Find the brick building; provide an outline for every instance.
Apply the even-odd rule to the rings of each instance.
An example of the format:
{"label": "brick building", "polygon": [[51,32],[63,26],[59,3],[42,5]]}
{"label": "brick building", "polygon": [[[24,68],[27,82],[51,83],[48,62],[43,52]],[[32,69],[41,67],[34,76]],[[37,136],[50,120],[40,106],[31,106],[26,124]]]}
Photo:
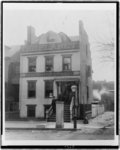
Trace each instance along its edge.
{"label": "brick building", "polygon": [[38,38],[35,34],[35,30],[33,27],[29,26],[27,30],[27,39],[25,45],[21,47],[20,62],[20,71],[19,94],[19,100],[20,118],[26,118],[30,117],[35,118],[46,118],[46,109],[50,107],[53,97],[58,98],[59,95],[62,95],[62,100],[70,106],[71,102],[70,94],[72,85],[77,85],[77,100],[78,108],[77,115],[78,119],[83,119],[84,115],[84,112],[86,112],[86,115],[91,114],[92,89],[92,78],[91,71],[92,67],[91,58],[90,48],[87,34],[83,26],[83,24],[80,20],[79,25],[79,36],[74,40],[72,38],[61,32],[60,33],[56,33],[52,31],[48,31],[47,33],[41,34]]}

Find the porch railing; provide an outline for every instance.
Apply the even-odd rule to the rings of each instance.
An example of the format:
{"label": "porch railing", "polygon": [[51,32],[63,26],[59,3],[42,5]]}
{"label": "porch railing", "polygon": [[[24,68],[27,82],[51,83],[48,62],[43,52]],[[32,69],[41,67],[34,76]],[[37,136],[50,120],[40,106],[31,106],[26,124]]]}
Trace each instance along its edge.
{"label": "porch railing", "polygon": [[[49,110],[48,108],[48,110],[46,110],[46,120],[48,120],[53,113],[53,107],[51,103]],[[70,104],[70,120],[72,120],[73,116],[73,108],[74,102],[74,98],[73,96]]]}
{"label": "porch railing", "polygon": [[[56,101],[57,99],[53,99],[49,109],[46,111],[46,118],[48,120],[48,118],[50,118],[51,115],[53,114],[53,108],[54,106],[52,105],[54,100],[55,100],[54,104],[55,103],[55,105],[56,105]],[[56,107],[56,106],[55,107]]]}
{"label": "porch railing", "polygon": [[50,107],[46,112],[46,117],[47,121],[49,117],[50,119],[51,114],[52,116],[53,110],[52,103]]}

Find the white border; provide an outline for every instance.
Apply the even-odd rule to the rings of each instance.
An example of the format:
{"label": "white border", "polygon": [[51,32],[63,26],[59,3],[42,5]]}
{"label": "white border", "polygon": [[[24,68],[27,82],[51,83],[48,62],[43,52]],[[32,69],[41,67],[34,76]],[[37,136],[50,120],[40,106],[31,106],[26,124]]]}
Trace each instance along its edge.
{"label": "white border", "polygon": [[20,10],[24,10],[22,9],[29,10],[38,10],[36,9],[41,10],[76,10],[74,11],[79,10],[114,10],[114,9],[116,5],[115,3],[86,3],[88,4],[84,3],[42,3],[38,4],[40,3],[36,3],[32,2],[34,3],[7,3],[9,4],[5,3],[4,6],[5,4],[4,9],[9,10],[14,10],[12,9],[17,10],[15,9]]}
{"label": "white border", "polygon": [[38,145],[52,145],[50,146],[54,145],[55,146],[59,145],[68,146],[66,145],[71,146],[91,146],[89,145],[94,146],[92,145],[97,146],[97,145],[106,146],[117,146],[118,144],[118,135],[117,137],[116,135],[115,140],[25,140],[21,141],[23,140],[19,141],[18,140],[12,141],[14,140],[9,141],[5,141],[5,144],[3,141],[3,144],[8,145],[22,145],[20,146],[25,145],[23,146],[28,145],[30,146],[35,145],[33,146]]}
{"label": "white border", "polygon": [[[4,50],[4,38],[3,41],[3,129],[2,144],[5,145],[31,145],[32,142],[32,145],[69,145],[73,146],[75,145],[79,146],[86,145],[95,145],[93,146],[102,145],[109,145],[113,146],[118,145],[118,136],[115,136],[115,140],[26,140],[22,141],[17,140],[13,141],[14,140],[10,141],[5,140],[5,94],[4,96],[5,90],[5,84],[4,86],[5,80],[5,68],[4,55],[5,57]],[[4,6],[3,11],[6,10],[16,10],[14,9],[20,10],[28,10],[32,9],[32,10],[36,9],[47,10],[65,10],[75,10],[73,11],[80,10],[114,10],[115,12],[116,4],[114,3],[93,3],[83,3],[85,4],[79,3],[63,3],[65,4],[59,3],[60,4],[52,3],[51,4],[45,3],[24,3],[4,3],[3,8]],[[114,76],[115,82],[116,80],[116,61],[115,61],[115,65]],[[114,94],[115,98],[115,114],[116,112],[116,94]],[[115,60],[116,60],[116,44],[115,46]],[[115,92],[116,90],[116,82],[115,83]],[[115,133],[116,131],[116,124],[115,126]],[[116,116],[115,118],[115,124],[116,122]],[[115,36],[116,34],[116,29],[115,31]],[[4,21],[3,19],[3,23],[4,25]],[[4,30],[3,33],[4,35]],[[53,6],[54,4],[54,8]],[[4,29],[4,26],[3,27]]]}

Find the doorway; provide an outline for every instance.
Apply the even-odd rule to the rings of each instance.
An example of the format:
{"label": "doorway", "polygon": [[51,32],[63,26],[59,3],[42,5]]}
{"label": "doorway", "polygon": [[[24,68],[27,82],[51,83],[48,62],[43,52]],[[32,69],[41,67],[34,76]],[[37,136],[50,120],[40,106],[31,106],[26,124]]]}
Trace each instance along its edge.
{"label": "doorway", "polygon": [[71,81],[60,81],[58,82],[57,83],[57,95],[59,96],[60,95],[63,102],[64,100],[64,103],[69,104],[71,103],[72,93],[71,87],[72,85],[76,85],[77,87],[77,100],[79,104],[79,82]]}
{"label": "doorway", "polygon": [[35,118],[36,105],[27,105],[27,117]]}

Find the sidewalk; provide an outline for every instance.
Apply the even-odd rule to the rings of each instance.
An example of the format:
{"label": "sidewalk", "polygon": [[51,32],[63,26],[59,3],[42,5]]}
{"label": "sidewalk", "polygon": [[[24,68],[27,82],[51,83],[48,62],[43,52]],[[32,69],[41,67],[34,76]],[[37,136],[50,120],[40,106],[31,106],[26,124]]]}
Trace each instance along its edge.
{"label": "sidewalk", "polygon": [[[56,130],[56,122],[52,122],[40,121],[34,121],[30,120],[32,121],[6,121],[5,124],[5,128],[10,130],[11,129],[16,130],[20,129],[25,130],[52,130],[50,129]],[[97,117],[93,119],[89,120],[89,124],[83,124],[83,121],[77,121],[77,130],[88,129],[88,128],[91,129],[98,129],[106,127],[110,124],[107,124],[110,123],[111,115],[112,117],[112,123],[113,121],[113,114],[109,113],[105,113],[101,115],[100,115]],[[73,122],[67,123],[65,121],[64,126],[64,128],[60,130],[73,130]],[[106,121],[107,118],[107,122]]]}
{"label": "sidewalk", "polygon": [[[52,122],[40,121],[6,121],[5,126],[5,128],[10,130],[11,129],[17,130],[17,129],[32,130],[30,129],[39,130],[42,129],[40,130],[55,129],[56,131],[56,122]],[[98,129],[104,127],[101,125],[94,125],[90,123],[88,124],[83,124],[82,121],[77,121],[77,129],[80,130],[84,128],[94,128]],[[73,122],[67,123],[65,121],[64,126],[65,127],[61,130],[73,130]]]}

